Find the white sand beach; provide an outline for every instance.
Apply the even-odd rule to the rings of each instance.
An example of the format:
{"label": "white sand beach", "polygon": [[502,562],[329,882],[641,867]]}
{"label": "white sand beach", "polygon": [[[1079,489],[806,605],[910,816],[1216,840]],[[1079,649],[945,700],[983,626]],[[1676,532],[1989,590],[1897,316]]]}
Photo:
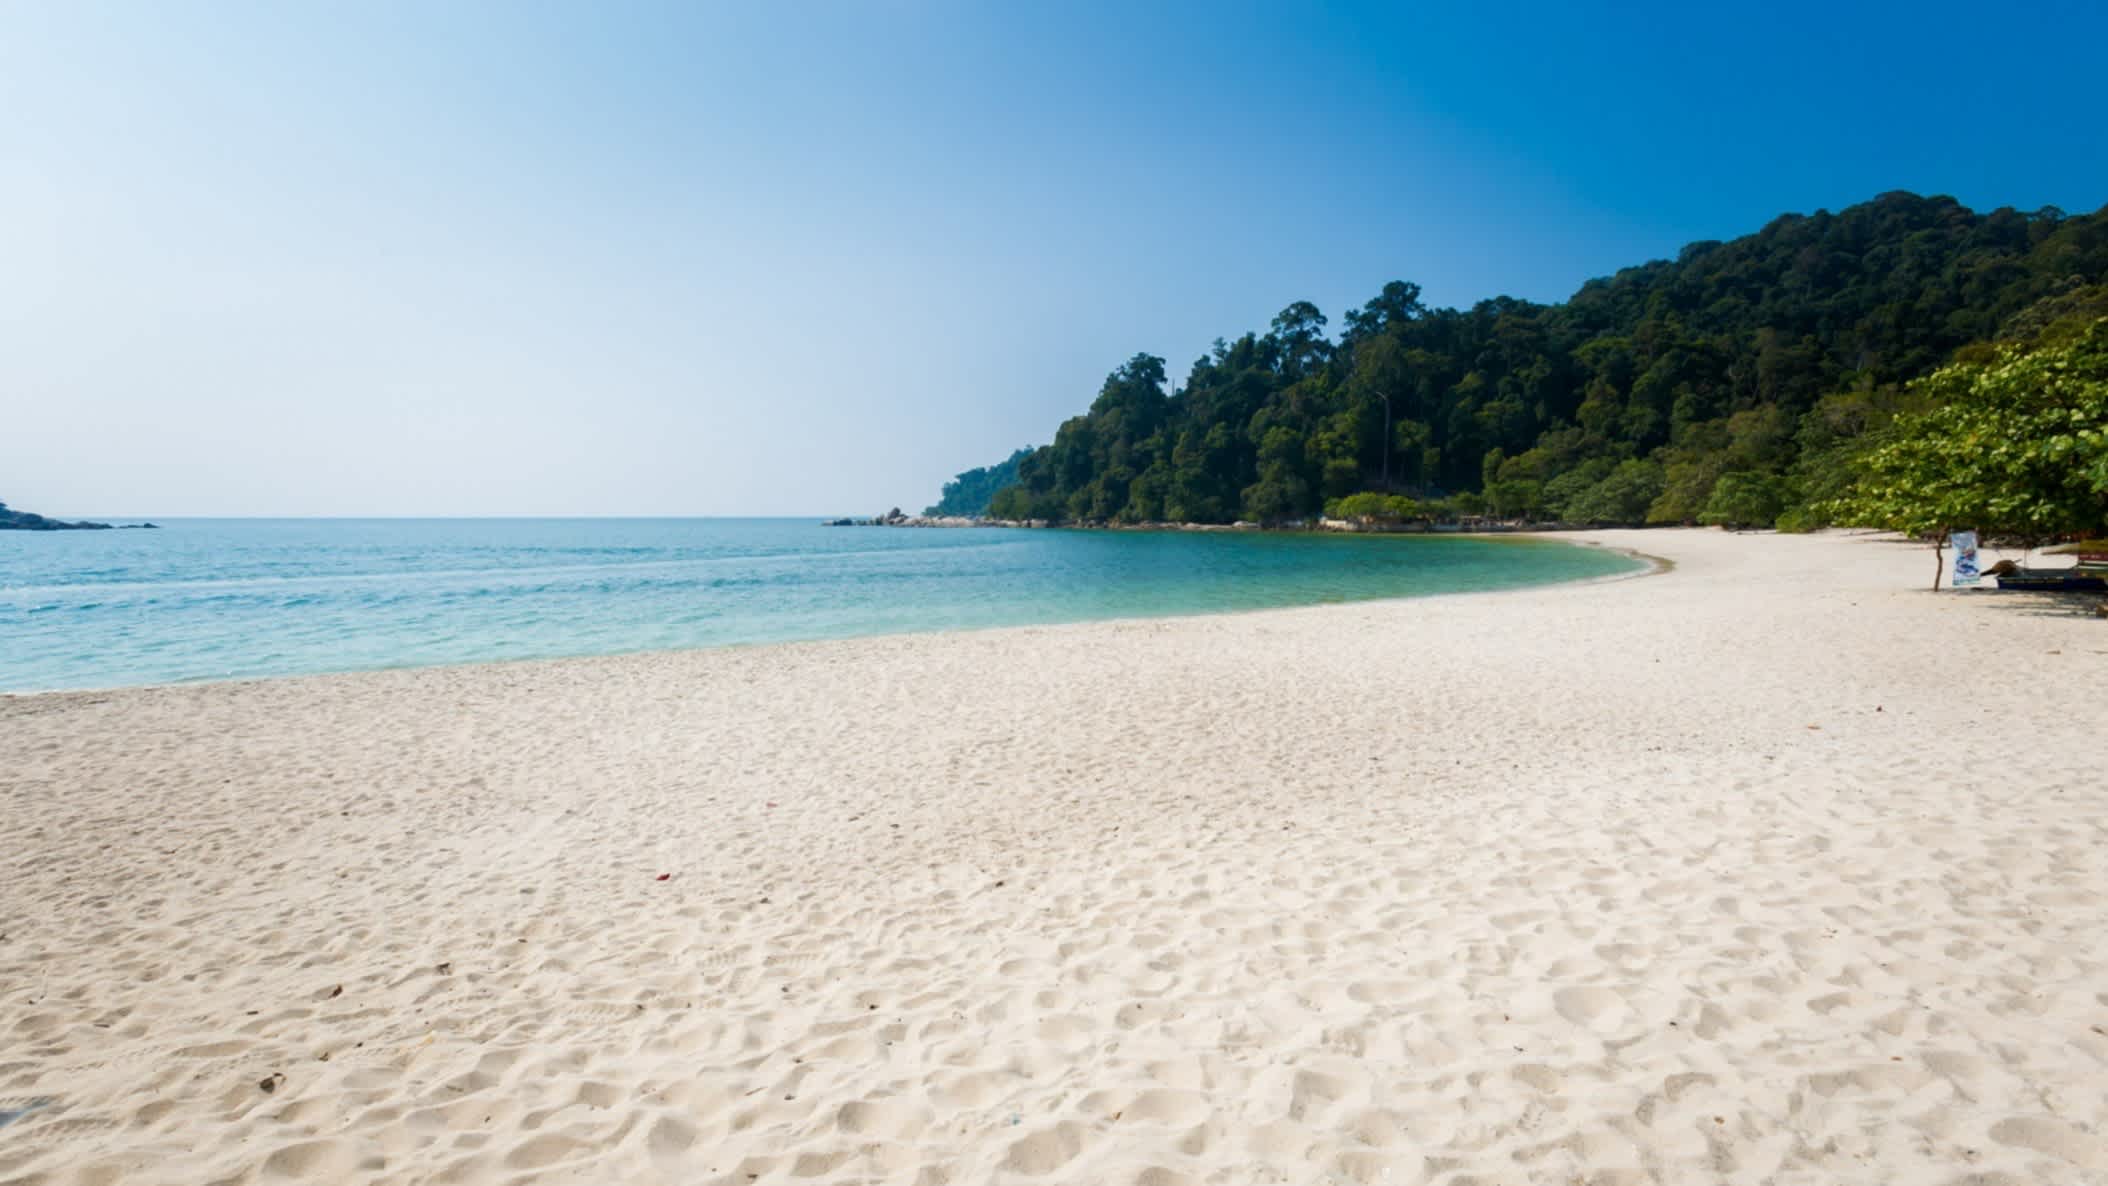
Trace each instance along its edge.
{"label": "white sand beach", "polygon": [[2108,624],[2020,595],[1931,594],[1928,551],[1873,537],[1656,531],[1582,537],[1667,557],[1671,573],[1599,584],[1234,615],[0,699],[0,1184],[177,1183],[1136,1183],[2103,1183],[2108,1169]]}

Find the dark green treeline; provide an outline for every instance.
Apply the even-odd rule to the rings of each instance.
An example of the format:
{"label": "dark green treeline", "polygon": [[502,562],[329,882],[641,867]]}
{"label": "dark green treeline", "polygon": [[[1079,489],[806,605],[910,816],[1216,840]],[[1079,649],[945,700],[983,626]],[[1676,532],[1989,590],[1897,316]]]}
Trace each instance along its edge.
{"label": "dark green treeline", "polygon": [[[1087,413],[1061,424],[1053,443],[1016,459],[1016,480],[995,491],[988,508],[995,517],[1080,522],[1278,522],[1318,515],[1330,501],[1372,489],[1409,496],[1430,511],[1600,523],[1722,521],[1805,526],[1849,478],[1850,443],[1909,398],[1902,388],[1968,344],[2025,332],[2031,323],[2098,300],[2108,268],[2108,211],[2074,217],[2057,210],[1973,212],[1949,198],[1892,193],[1839,212],[1784,216],[1747,238],[1690,244],[1677,256],[1589,282],[1563,305],[1496,297],[1464,310],[1426,307],[1415,284],[1393,282],[1330,334],[1327,317],[1306,301],[1289,305],[1264,332],[1218,342],[1168,394],[1164,360],[1140,354],[1111,374]],[[1000,467],[960,476],[979,485]]]}

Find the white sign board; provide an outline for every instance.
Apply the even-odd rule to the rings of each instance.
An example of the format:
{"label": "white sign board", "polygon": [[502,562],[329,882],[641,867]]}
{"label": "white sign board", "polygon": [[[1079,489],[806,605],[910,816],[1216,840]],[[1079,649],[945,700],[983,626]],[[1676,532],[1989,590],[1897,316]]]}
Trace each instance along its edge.
{"label": "white sign board", "polygon": [[1955,531],[1950,538],[1955,550],[1952,583],[1955,587],[1977,586],[1982,578],[1979,564],[1977,534],[1972,531]]}

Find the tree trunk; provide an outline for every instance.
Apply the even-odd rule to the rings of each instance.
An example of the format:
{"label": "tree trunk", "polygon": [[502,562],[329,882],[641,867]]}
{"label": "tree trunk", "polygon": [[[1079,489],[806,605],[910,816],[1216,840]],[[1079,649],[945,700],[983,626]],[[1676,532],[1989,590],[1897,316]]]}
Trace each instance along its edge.
{"label": "tree trunk", "polygon": [[1932,585],[1933,592],[1937,592],[1941,590],[1944,571],[1944,546],[1948,533],[1943,529],[1935,535],[1934,544],[1936,563],[1935,579]]}

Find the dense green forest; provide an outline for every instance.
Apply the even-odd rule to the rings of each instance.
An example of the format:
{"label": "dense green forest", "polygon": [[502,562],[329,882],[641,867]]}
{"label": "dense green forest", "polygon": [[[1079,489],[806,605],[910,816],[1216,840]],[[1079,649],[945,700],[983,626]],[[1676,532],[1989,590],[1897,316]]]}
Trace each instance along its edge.
{"label": "dense green forest", "polygon": [[998,490],[1017,482],[1019,464],[1034,451],[1028,447],[1018,450],[1002,462],[992,466],[977,468],[960,473],[943,487],[939,502],[927,508],[924,513],[929,516],[979,517],[987,514],[993,497]]}
{"label": "dense green forest", "polygon": [[[1168,392],[1164,359],[1139,354],[1111,374],[1087,412],[1061,425],[1052,444],[1016,459],[1016,480],[993,494],[993,516],[1075,522],[1288,522],[1340,508],[1427,517],[1485,514],[1546,521],[1807,526],[1827,520],[1852,482],[1861,437],[1929,397],[1921,380],[1971,345],[2032,339],[2050,326],[2108,312],[2108,210],[2074,217],[2057,210],[1973,212],[1949,198],[1892,193],[1838,212],[1783,216],[1743,239],[1690,244],[1677,257],[1588,282],[1563,305],[1494,297],[1465,310],[1426,307],[1415,284],[1394,281],[1330,335],[1328,318],[1306,301],[1289,305],[1265,331],[1218,343]],[[978,497],[966,479],[960,475],[961,505]]]}

